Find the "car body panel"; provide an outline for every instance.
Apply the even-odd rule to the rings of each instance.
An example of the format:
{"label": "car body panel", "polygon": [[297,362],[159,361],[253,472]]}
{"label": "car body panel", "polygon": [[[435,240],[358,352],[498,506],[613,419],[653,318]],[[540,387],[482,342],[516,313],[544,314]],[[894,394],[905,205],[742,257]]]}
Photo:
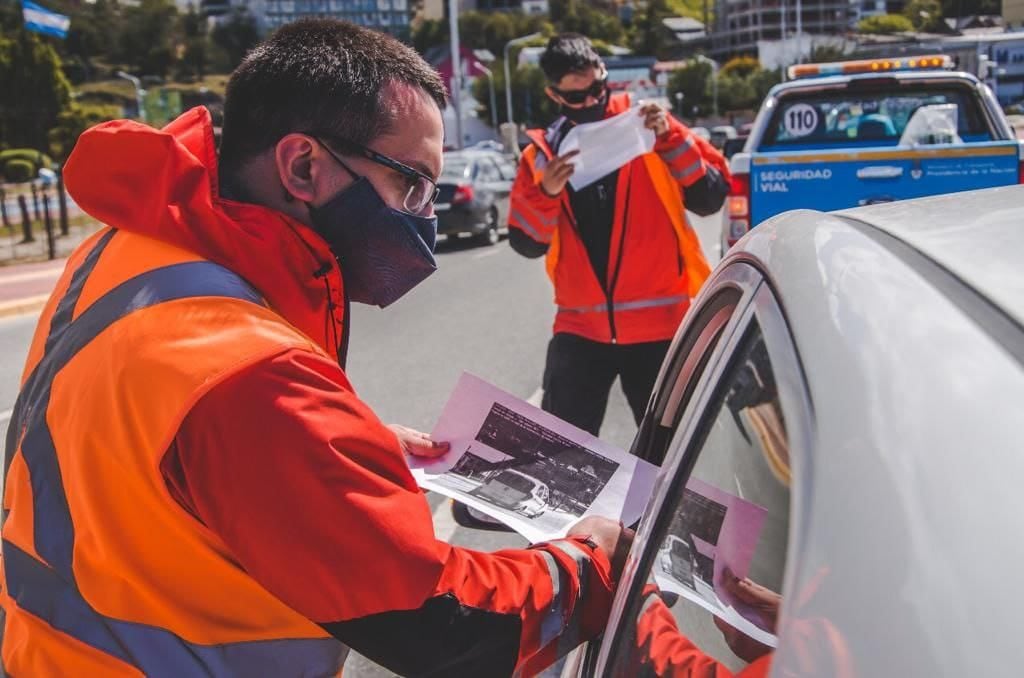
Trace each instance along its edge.
{"label": "car body panel", "polygon": [[[814,456],[806,477],[794,478],[807,502],[791,517],[793,577],[785,593],[784,616],[774,673],[799,675],[804,630],[822,625],[841,643],[816,649],[835,654],[836,666],[847,666],[853,675],[1010,675],[1019,644],[1014,630],[1022,597],[991,571],[1024,559],[1024,546],[1018,538],[1024,503],[1019,487],[1024,468],[1017,414],[1024,402],[1024,367],[928,278],[866,233],[859,220],[871,222],[872,207],[837,217],[802,211],[772,220],[750,234],[735,255],[756,261],[783,304],[806,375],[815,413]],[[960,233],[946,232],[946,247],[969,247],[976,234],[971,226],[987,222],[983,211],[966,220],[962,211]],[[942,200],[904,203],[912,211],[938,218]],[[999,256],[1007,261],[1024,261],[1024,240]],[[1024,188],[1008,189],[1024,206]],[[1019,268],[1005,279],[1023,279]],[[1017,224],[1024,218],[1024,209],[1016,208]]]}
{"label": "car body panel", "polygon": [[[445,159],[458,158],[468,161],[467,170],[458,181],[453,177],[442,175],[438,182],[439,194],[435,209],[438,220],[438,234],[453,237],[463,234],[481,235],[496,224],[498,229],[505,231],[508,218],[509,201],[515,168],[502,154],[487,150],[451,151],[445,154]],[[459,204],[452,202],[458,184],[472,186],[473,200]],[[495,163],[485,171],[485,163]]]}
{"label": "car body panel", "polygon": [[[1024,436],[1018,421],[1024,398],[1024,326],[1021,321],[1024,249],[1024,186],[825,213],[802,210],[772,218],[740,240],[714,272],[679,331],[658,381],[658,391],[672,387],[665,370],[674,353],[687,347],[681,338],[698,331],[702,310],[731,278],[745,290],[704,370],[675,435],[621,581],[632,580],[666,496],[687,474],[686,445],[750,317],[757,318],[774,364],[790,442],[792,470],[788,555],[772,676],[1018,676],[1018,617],[1024,598],[1009,573],[1024,559],[1024,542],[1019,537],[1024,509]],[[571,667],[583,676],[608,659],[631,592],[622,587],[616,597],[605,643],[575,657]]]}

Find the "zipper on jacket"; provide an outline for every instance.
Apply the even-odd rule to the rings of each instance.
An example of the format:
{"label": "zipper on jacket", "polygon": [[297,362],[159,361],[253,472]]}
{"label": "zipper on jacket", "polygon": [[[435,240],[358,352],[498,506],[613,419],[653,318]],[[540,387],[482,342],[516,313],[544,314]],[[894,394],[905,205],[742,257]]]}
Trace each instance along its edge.
{"label": "zipper on jacket", "polygon": [[625,235],[628,222],[628,213],[631,191],[632,180],[631,176],[627,182],[623,213],[622,230],[620,235],[619,250],[611,281],[606,288],[606,293],[609,323],[612,344],[617,344],[617,333],[615,324],[613,296],[621,267],[624,250],[625,240]]}

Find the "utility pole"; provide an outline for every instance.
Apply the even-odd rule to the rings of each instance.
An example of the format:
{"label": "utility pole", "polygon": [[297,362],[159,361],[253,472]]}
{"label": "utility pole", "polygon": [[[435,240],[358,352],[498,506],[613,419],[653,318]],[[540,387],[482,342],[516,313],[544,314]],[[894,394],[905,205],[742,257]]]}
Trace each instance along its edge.
{"label": "utility pole", "polygon": [[527,42],[541,35],[540,33],[534,33],[510,40],[506,43],[503,49],[507,112],[506,118],[508,123],[514,123],[511,88],[511,78],[509,61],[510,57],[509,47]]}
{"label": "utility pole", "polygon": [[448,5],[449,9],[451,57],[451,71],[450,88],[455,117],[454,133],[455,137],[454,147],[460,151],[463,147],[462,116],[462,87],[460,49],[460,42],[458,28],[458,0],[449,0]]}
{"label": "utility pole", "polygon": [[797,44],[797,63],[799,64],[803,62],[802,53],[802,9],[801,0],[796,0],[796,22]]}

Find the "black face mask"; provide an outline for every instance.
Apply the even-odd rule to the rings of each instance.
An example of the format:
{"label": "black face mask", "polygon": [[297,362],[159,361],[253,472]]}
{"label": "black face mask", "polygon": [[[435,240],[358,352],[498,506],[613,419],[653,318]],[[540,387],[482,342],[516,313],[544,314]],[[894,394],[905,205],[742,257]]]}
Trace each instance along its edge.
{"label": "black face mask", "polygon": [[604,118],[609,100],[609,94],[607,89],[597,103],[591,106],[582,108],[574,108],[564,105],[561,106],[561,114],[576,124],[582,124],[600,121]]}

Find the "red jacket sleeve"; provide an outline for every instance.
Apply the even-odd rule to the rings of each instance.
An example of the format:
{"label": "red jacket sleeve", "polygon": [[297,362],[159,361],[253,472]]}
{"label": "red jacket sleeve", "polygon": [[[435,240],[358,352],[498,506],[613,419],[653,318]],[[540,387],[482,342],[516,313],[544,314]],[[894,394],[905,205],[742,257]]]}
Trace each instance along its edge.
{"label": "red jacket sleeve", "polygon": [[[459,666],[460,655],[474,649],[455,642],[423,648],[431,657],[409,656],[408,644],[390,638],[385,646],[361,648],[358,643],[372,643],[357,620],[376,620],[399,629],[415,611],[428,609],[416,622],[434,633],[439,607],[428,603],[442,599],[457,603],[442,610],[450,624],[445,633],[458,633],[458,619],[477,619],[476,625],[510,637],[479,639],[511,649],[509,670],[542,665],[602,630],[612,593],[607,559],[586,542],[577,539],[488,554],[453,547],[435,539],[429,505],[413,479],[394,435],[355,394],[340,367],[325,358],[292,350],[242,371],[206,394],[187,416],[162,468],[172,494],[223,541],[244,568],[266,588],[303,615],[333,631],[355,649],[380,662],[406,668],[421,662]],[[513,623],[487,626],[479,615],[501,616]]]}
{"label": "red jacket sleeve", "polygon": [[704,652],[679,630],[672,613],[662,600],[656,587],[648,583],[643,592],[644,600],[637,622],[635,651],[639,653],[639,663],[649,669],[651,674],[665,678],[763,678],[767,675],[771,660],[770,654],[758,659],[736,674]]}
{"label": "red jacket sleeve", "polygon": [[[524,153],[520,161],[516,177],[511,190],[509,214],[509,228],[520,231],[538,243],[549,244],[557,227],[562,207],[562,197],[552,197],[544,193],[540,185],[543,165],[546,161],[546,156],[534,147],[529,153]],[[535,151],[535,160],[531,162],[530,158]]]}
{"label": "red jacket sleeve", "polygon": [[658,138],[655,145],[655,150],[669,167],[672,176],[683,190],[704,177],[707,166],[714,167],[728,181],[730,175],[725,157],[708,142],[695,134],[681,122],[668,114],[669,131]]}

